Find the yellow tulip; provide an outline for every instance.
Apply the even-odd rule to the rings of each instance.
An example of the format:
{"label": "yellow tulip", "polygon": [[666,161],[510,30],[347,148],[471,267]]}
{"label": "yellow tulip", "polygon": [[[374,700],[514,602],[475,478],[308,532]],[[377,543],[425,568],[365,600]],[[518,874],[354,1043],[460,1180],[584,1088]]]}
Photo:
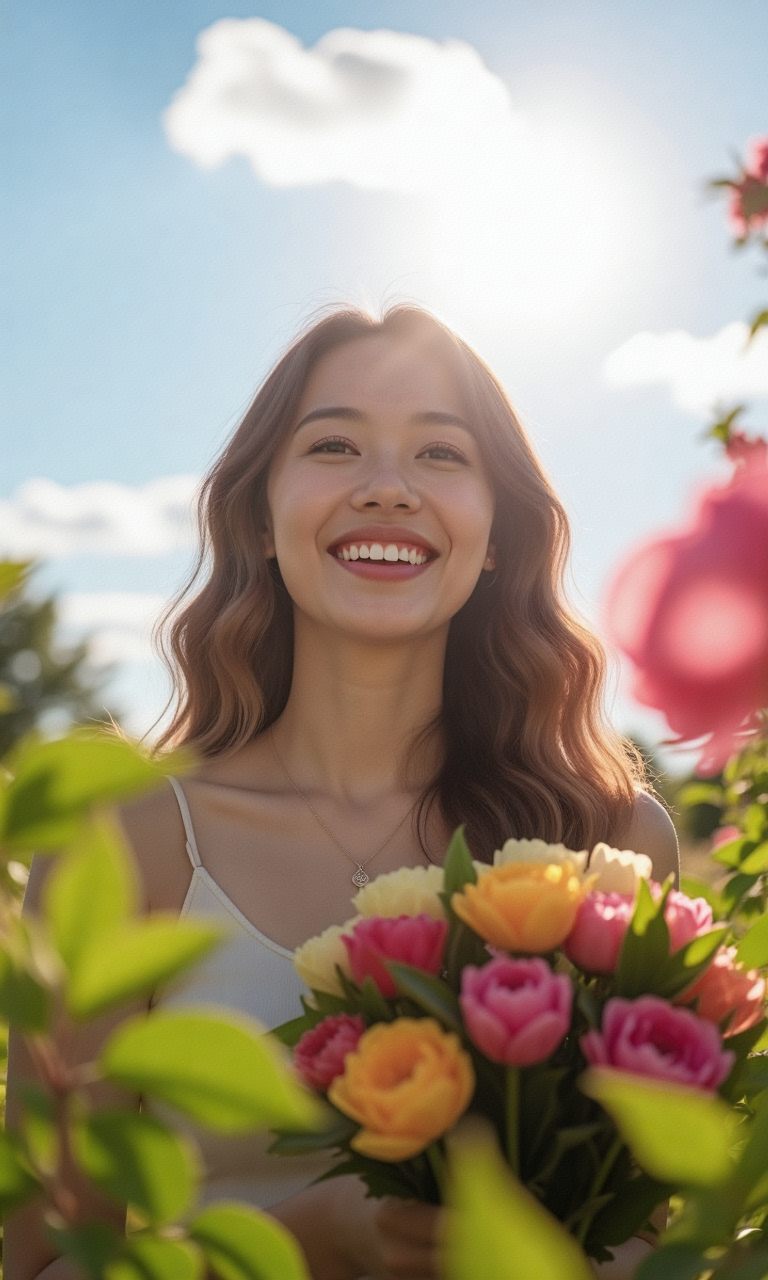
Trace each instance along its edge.
{"label": "yellow tulip", "polygon": [[343,933],[350,933],[359,916],[340,926],[332,925],[321,934],[311,938],[295,951],[293,959],[294,967],[298,975],[310,989],[341,996],[343,992],[336,971],[337,965],[347,977],[351,977],[351,970],[347,951],[341,939]]}
{"label": "yellow tulip", "polygon": [[433,918],[440,920],[446,917],[439,895],[443,887],[443,867],[431,865],[427,867],[407,867],[380,875],[363,887],[352,899],[353,905],[362,917],[376,916],[394,918],[404,915],[411,916],[426,914]]}
{"label": "yellow tulip", "polygon": [[402,1018],[390,1023],[377,1023],[363,1034],[355,1051],[346,1056],[344,1073],[333,1081],[327,1094],[332,1104],[363,1126],[350,1143],[362,1155],[389,1162],[405,1160],[423,1151],[431,1142],[451,1128],[470,1102],[476,1082],[471,1061],[455,1034],[444,1032],[435,1020]]}
{"label": "yellow tulip", "polygon": [[591,885],[591,881],[582,879],[577,865],[566,860],[555,864],[513,862],[491,868],[474,885],[466,884],[461,892],[452,895],[451,904],[456,914],[486,942],[507,951],[531,954],[547,952],[562,943],[572,928],[579,905]]}

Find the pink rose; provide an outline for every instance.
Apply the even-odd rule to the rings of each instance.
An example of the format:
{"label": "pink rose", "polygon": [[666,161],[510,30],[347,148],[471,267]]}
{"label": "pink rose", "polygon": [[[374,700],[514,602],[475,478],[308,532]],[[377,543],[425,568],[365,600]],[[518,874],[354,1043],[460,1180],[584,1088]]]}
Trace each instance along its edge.
{"label": "pink rose", "polygon": [[[713,930],[713,915],[711,906],[702,898],[692,899],[682,892],[672,889],[668,894],[664,913],[670,936],[670,952],[675,952],[697,937]],[[651,881],[651,890],[654,898],[658,899],[662,891],[660,885]]]}
{"label": "pink rose", "polygon": [[735,470],[729,484],[707,488],[688,527],[677,533],[645,543],[626,560],[615,576],[605,603],[609,634],[636,665],[634,694],[641,703],[660,709],[681,742],[709,736],[699,760],[699,772],[716,772],[738,745],[738,732],[755,727],[754,712],[768,703],[768,458],[764,442],[741,442],[734,454]]}
{"label": "pink rose", "polygon": [[603,1066],[676,1084],[714,1091],[730,1071],[734,1056],[732,1052],[722,1050],[721,1039],[715,1026],[686,1009],[674,1007],[658,997],[645,995],[633,1001],[614,997],[606,1002],[601,1031],[592,1030],[582,1037],[580,1043],[585,1056],[592,1065]]}
{"label": "pink rose", "polygon": [[500,955],[480,968],[469,965],[462,971],[459,1001],[468,1033],[474,1044],[492,1061],[521,1066],[543,1061],[561,1042],[569,1030],[573,992],[570,981],[566,975],[555,975],[542,958],[514,959]]}
{"label": "pink rose", "polygon": [[719,1025],[731,1014],[724,1033],[726,1037],[736,1035],[757,1024],[765,1014],[766,983],[756,970],[744,970],[736,961],[736,947],[723,947],[716,954],[712,963],[692,988],[685,992],[681,998],[687,1005],[694,997],[698,997],[697,1012],[700,1017]]}
{"label": "pink rose", "polygon": [[448,928],[447,920],[436,920],[425,913],[414,917],[402,916],[395,918],[373,917],[365,918],[356,923],[351,934],[342,934],[342,940],[347,950],[354,980],[360,985],[368,975],[372,978],[382,995],[389,998],[396,996],[396,986],[385,965],[385,961],[397,961],[436,975],[440,973]]}
{"label": "pink rose", "polygon": [[615,972],[622,943],[634,911],[635,901],[634,896],[611,892],[591,891],[580,905],[574,926],[562,948],[572,963],[589,973],[611,974]]}
{"label": "pink rose", "polygon": [[358,1015],[339,1014],[327,1017],[301,1036],[293,1051],[294,1064],[305,1083],[315,1090],[325,1091],[333,1080],[344,1072],[345,1057],[354,1050],[365,1029],[364,1020]]}
{"label": "pink rose", "polygon": [[753,140],[749,147],[748,158],[741,177],[738,182],[731,182],[731,194],[728,209],[728,216],[734,234],[740,239],[745,239],[752,230],[757,230],[768,224],[768,138]]}

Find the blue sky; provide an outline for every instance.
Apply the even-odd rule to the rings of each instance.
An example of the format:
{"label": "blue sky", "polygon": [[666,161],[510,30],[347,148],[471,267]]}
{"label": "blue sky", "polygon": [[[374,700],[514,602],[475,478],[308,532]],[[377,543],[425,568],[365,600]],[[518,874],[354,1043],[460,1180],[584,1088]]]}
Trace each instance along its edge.
{"label": "blue sky", "polygon": [[[192,0],[6,0],[0,54],[5,127],[2,145],[9,190],[2,203],[4,347],[0,551],[44,556],[39,585],[60,592],[66,637],[94,632],[94,658],[123,660],[114,691],[136,731],[146,728],[161,700],[162,680],[147,657],[146,630],[152,611],[176,586],[191,555],[181,508],[277,353],[311,312],[328,302],[413,299],[430,306],[472,342],[504,380],[574,518],[574,572],[583,607],[596,620],[606,575],[636,539],[677,521],[695,484],[718,468],[715,450],[700,441],[708,403],[749,397],[756,426],[766,422],[768,344],[743,363],[734,324],[766,303],[754,253],[733,253],[719,202],[703,190],[751,137],[768,131],[765,79],[768,9],[763,0],[504,1],[222,4]],[[224,19],[233,19],[206,64],[220,87],[204,89],[196,40]],[[617,715],[651,735],[661,726],[620,700]],[[224,160],[205,168],[203,138],[210,122]],[[175,141],[166,112],[184,89],[184,106]],[[233,90],[246,98],[245,122],[231,110]]]}

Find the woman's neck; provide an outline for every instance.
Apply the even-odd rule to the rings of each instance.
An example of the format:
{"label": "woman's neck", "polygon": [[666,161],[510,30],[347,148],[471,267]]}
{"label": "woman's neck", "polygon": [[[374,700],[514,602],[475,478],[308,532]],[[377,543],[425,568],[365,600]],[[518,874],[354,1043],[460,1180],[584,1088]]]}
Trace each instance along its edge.
{"label": "woman's neck", "polygon": [[437,770],[441,745],[437,735],[432,735],[415,755],[410,754],[415,737],[436,718],[442,703],[443,671],[447,630],[411,639],[406,643],[373,644],[331,634],[297,618],[292,686],[288,702],[273,730],[278,749],[290,773],[302,788],[356,803],[371,801],[393,790],[421,791]]}

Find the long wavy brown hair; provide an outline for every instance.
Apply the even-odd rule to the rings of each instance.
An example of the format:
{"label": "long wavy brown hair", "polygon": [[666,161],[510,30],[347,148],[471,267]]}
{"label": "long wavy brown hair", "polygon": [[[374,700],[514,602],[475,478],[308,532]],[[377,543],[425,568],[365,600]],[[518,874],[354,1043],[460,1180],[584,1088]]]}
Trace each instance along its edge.
{"label": "long wavy brown hair", "polygon": [[161,646],[174,681],[174,715],[158,746],[189,743],[204,757],[233,752],[267,728],[280,715],[290,692],[293,657],[293,608],[276,562],[266,558],[262,543],[270,462],[292,426],[307,378],[322,356],[347,343],[380,334],[419,345],[448,365],[458,379],[496,498],[493,532],[497,568],[490,584],[485,573],[450,625],[445,664],[443,703],[438,725],[444,747],[442,765],[420,800],[418,829],[424,845],[427,815],[435,802],[450,827],[464,822],[475,857],[491,859],[494,848],[511,836],[563,841],[576,850],[616,836],[627,822],[643,772],[636,752],[607,725],[603,710],[605,656],[597,639],[566,605],[563,580],[570,544],[568,521],[499,382],[473,350],[433,316],[414,306],[395,306],[378,320],[357,309],[334,310],[300,336],[268,375],[231,440],[203,483],[199,504],[200,552],[191,577],[167,615]]}

